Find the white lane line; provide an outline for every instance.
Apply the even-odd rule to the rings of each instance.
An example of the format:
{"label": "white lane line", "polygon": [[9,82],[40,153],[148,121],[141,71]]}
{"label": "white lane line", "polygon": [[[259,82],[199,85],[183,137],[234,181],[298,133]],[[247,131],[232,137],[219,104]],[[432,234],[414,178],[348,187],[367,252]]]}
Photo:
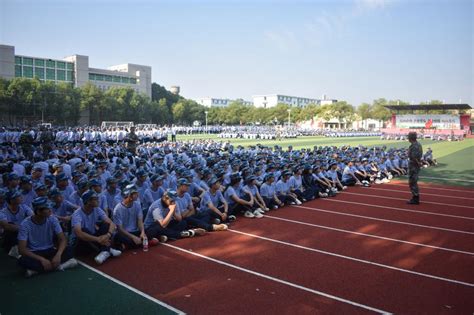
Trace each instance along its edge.
{"label": "white lane line", "polygon": [[[387,199],[393,200],[397,200],[406,201],[406,199],[402,198],[398,198],[385,196],[368,194],[353,193],[345,191],[344,190],[344,194],[358,195],[360,196],[371,197]],[[452,207],[458,207],[465,208],[474,209],[474,207],[472,206],[457,205],[451,204],[441,203],[435,202],[431,202],[422,200],[421,202],[425,204],[431,204],[447,206]],[[422,193],[421,191],[421,195],[422,197]]]}
{"label": "white lane line", "polygon": [[362,304],[349,300],[333,295],[320,291],[309,288],[287,281],[264,274],[248,269],[239,266],[220,260],[191,251],[182,248],[168,243],[162,243],[161,245],[167,246],[174,249],[211,261],[218,264],[222,265],[266,279],[295,288],[317,295],[321,296],[344,303],[371,311],[381,314],[392,314],[388,312],[380,309],[379,309]]}
{"label": "white lane line", "polygon": [[[451,198],[467,200],[474,200],[474,198],[462,197],[456,196],[444,195],[428,193],[423,192],[422,195],[425,196],[425,195],[429,196],[433,196],[445,198]],[[377,188],[373,186],[369,189],[371,190],[388,191],[401,193],[410,194],[411,196],[411,192],[407,190],[388,189],[378,188]],[[422,189],[423,190],[424,190],[423,186]]]}
{"label": "white lane line", "polygon": [[339,232],[358,235],[373,238],[402,243],[408,244],[416,246],[431,248],[438,250],[453,252],[457,253],[470,255],[474,256],[474,252],[465,251],[449,248],[436,246],[427,244],[408,241],[386,237],[376,235],[353,231],[336,228],[305,222],[267,215],[264,216],[267,218],[289,222],[323,229],[331,230]]}
{"label": "white lane line", "polygon": [[446,178],[434,177],[424,176],[420,176],[420,178],[437,179],[437,180],[450,181],[458,181],[474,183],[474,180],[459,179],[453,178]]}
{"label": "white lane line", "polygon": [[474,287],[474,283],[471,283],[453,279],[423,273],[401,268],[383,264],[357,258],[317,249],[295,244],[261,236],[240,231],[231,229],[228,230],[231,232],[242,234],[254,238],[256,238],[280,244],[297,248],[322,254],[344,259],[375,266],[388,269],[394,270],[419,276],[434,279],[456,284],[462,285],[470,287]]}
{"label": "white lane line", "polygon": [[83,262],[78,260],[79,264],[96,273],[114,282],[119,285],[124,287],[145,298],[170,310],[178,314],[182,315],[187,314],[182,311],[151,296],[133,287],[132,287],[125,283],[103,272]]}
{"label": "white lane line", "polygon": [[[439,190],[449,191],[465,193],[470,194],[474,194],[474,190],[467,190],[453,189],[447,188],[433,187],[422,185],[419,186],[424,190],[428,189]],[[408,189],[408,184],[403,184],[391,183],[386,185],[391,185],[403,187],[407,187]]]}
{"label": "white lane line", "polygon": [[373,217],[346,213],[327,210],[318,208],[314,208],[305,206],[292,205],[291,207],[306,209],[313,211],[324,212],[339,215],[355,217],[374,220],[384,222],[413,226],[431,229],[446,231],[463,234],[474,235],[474,232],[465,231],[445,228],[426,225],[417,224],[408,222],[392,220],[384,219]]}
{"label": "white lane line", "polygon": [[438,216],[449,217],[460,219],[470,220],[474,220],[474,217],[469,217],[454,215],[442,213],[438,213],[426,211],[416,210],[401,208],[387,206],[381,205],[370,204],[352,201],[329,198],[323,198],[322,201],[326,201],[337,202],[354,204],[367,206],[393,210],[398,211],[409,212],[425,214]]}

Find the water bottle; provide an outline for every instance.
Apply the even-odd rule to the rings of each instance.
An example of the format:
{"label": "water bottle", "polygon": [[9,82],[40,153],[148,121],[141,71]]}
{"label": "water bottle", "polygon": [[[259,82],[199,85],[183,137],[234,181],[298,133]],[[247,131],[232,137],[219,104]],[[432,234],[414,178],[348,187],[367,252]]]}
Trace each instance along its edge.
{"label": "water bottle", "polygon": [[143,251],[146,252],[148,251],[148,240],[146,236],[143,240]]}

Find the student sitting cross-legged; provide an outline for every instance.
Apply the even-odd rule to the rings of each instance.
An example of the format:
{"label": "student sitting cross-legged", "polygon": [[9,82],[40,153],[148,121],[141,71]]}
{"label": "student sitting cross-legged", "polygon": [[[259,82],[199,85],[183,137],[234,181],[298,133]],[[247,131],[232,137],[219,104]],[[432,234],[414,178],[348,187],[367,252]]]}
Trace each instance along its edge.
{"label": "student sitting cross-legged", "polygon": [[178,195],[176,191],[167,189],[162,197],[153,203],[149,209],[145,221],[146,236],[151,239],[164,235],[168,238],[175,239],[186,238],[195,236],[196,234],[201,235],[206,232],[205,230],[200,228],[194,229],[188,229],[187,222],[183,220],[176,203]]}
{"label": "student sitting cross-legged", "polygon": [[[73,258],[71,248],[67,246],[67,242],[58,219],[52,213],[51,208],[52,206],[47,197],[38,197],[33,200],[34,215],[26,219],[21,223],[18,238],[18,244],[20,256],[19,265],[26,269],[26,276],[29,277],[37,273],[58,270],[63,270],[77,266],[77,261]],[[55,237],[57,240],[57,246],[54,245]]]}
{"label": "student sitting cross-legged", "polygon": [[111,245],[112,236],[117,226],[110,220],[102,209],[98,208],[98,196],[94,191],[90,190],[81,195],[84,206],[74,212],[72,216],[71,223],[73,232],[72,236],[76,250],[91,249],[99,254],[95,257],[96,264],[101,264],[111,256],[117,257],[121,255],[121,251],[112,248]]}
{"label": "student sitting cross-legged", "polygon": [[[143,221],[143,212],[140,203],[137,199],[139,194],[136,185],[132,184],[126,186],[122,194],[122,201],[116,205],[113,214],[113,220],[117,227],[117,232],[114,239],[116,243],[120,245],[122,249],[131,248],[137,248],[141,246],[146,237]],[[153,245],[157,245],[159,240],[153,237],[148,244]]]}

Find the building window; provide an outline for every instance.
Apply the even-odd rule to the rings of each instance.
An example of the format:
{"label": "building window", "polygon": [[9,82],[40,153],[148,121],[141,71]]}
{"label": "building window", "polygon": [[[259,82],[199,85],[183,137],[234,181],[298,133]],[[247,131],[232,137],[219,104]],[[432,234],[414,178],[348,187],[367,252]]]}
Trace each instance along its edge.
{"label": "building window", "polygon": [[53,68],[55,68],[55,61],[51,60],[46,60],[46,67]]}
{"label": "building window", "polygon": [[91,73],[89,73],[89,80],[94,81],[95,79],[95,74]]}
{"label": "building window", "polygon": [[66,69],[66,63],[64,62],[59,61],[55,64],[57,64],[57,68],[62,69]]}
{"label": "building window", "polygon": [[29,78],[33,78],[33,67],[28,66],[24,66],[23,69],[23,76]]}
{"label": "building window", "polygon": [[122,83],[124,83],[129,84],[130,82],[128,77],[121,77]]}
{"label": "building window", "polygon": [[66,80],[66,75],[65,70],[56,70],[56,72],[57,80],[64,81]]}
{"label": "building window", "polygon": [[49,80],[54,80],[56,79],[55,74],[55,70],[53,69],[46,69],[46,79]]}
{"label": "building window", "polygon": [[32,66],[33,64],[33,59],[31,58],[23,58],[23,64],[26,65]]}
{"label": "building window", "polygon": [[73,72],[71,71],[66,71],[66,80],[69,81],[73,81]]}
{"label": "building window", "polygon": [[21,65],[22,63],[22,57],[19,56],[15,56],[15,64],[17,65]]}
{"label": "building window", "polygon": [[43,59],[35,59],[34,64],[36,65],[34,66],[40,67],[44,67],[45,65],[45,63]]}
{"label": "building window", "polygon": [[98,74],[94,75],[96,76],[96,80],[99,81],[104,81],[104,75]]}
{"label": "building window", "polygon": [[34,76],[41,80],[44,80],[45,73],[45,69],[40,67],[35,67],[34,72],[35,70],[35,72]]}
{"label": "building window", "polygon": [[130,83],[132,84],[136,84],[137,83],[137,79],[135,78],[130,78]]}
{"label": "building window", "polygon": [[22,69],[21,65],[15,65],[15,77],[22,77]]}
{"label": "building window", "polygon": [[105,81],[110,82],[112,82],[113,78],[111,75],[105,75]]}
{"label": "building window", "polygon": [[121,81],[121,77],[119,76],[113,76],[113,82],[115,82],[120,83]]}
{"label": "building window", "polygon": [[67,70],[74,70],[74,64],[72,63],[67,63],[66,66],[67,66]]}

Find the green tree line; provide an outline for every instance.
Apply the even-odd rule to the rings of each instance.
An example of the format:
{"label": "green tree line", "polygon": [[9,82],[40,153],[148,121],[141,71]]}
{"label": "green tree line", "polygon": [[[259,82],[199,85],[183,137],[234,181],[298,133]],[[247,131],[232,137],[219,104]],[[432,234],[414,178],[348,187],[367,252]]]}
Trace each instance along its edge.
{"label": "green tree line", "polygon": [[[235,101],[226,107],[205,107],[192,100],[173,94],[157,83],[152,83],[152,98],[136,92],[132,88],[113,87],[104,91],[91,84],[78,88],[66,83],[43,82],[37,79],[16,78],[12,80],[0,79],[0,111],[3,124],[12,124],[19,121],[38,122],[42,121],[56,124],[73,126],[79,123],[81,115],[87,114],[90,124],[99,125],[103,120],[114,121],[132,121],[136,123],[151,123],[161,125],[179,124],[190,125],[197,121],[205,125],[206,111],[208,124],[224,124],[228,125],[249,124],[283,124],[287,122],[290,115],[292,123],[310,120],[316,116],[327,120],[334,118],[341,122],[351,122],[357,119],[366,119],[370,118],[384,121],[390,119],[392,113],[383,106],[388,105],[403,105],[409,103],[399,100],[376,99],[370,104],[364,103],[356,107],[344,101],[321,106],[316,104],[311,104],[302,108],[280,104],[271,108],[257,108],[253,106],[244,105],[241,101]],[[431,101],[431,104],[440,104],[440,101]]]}

